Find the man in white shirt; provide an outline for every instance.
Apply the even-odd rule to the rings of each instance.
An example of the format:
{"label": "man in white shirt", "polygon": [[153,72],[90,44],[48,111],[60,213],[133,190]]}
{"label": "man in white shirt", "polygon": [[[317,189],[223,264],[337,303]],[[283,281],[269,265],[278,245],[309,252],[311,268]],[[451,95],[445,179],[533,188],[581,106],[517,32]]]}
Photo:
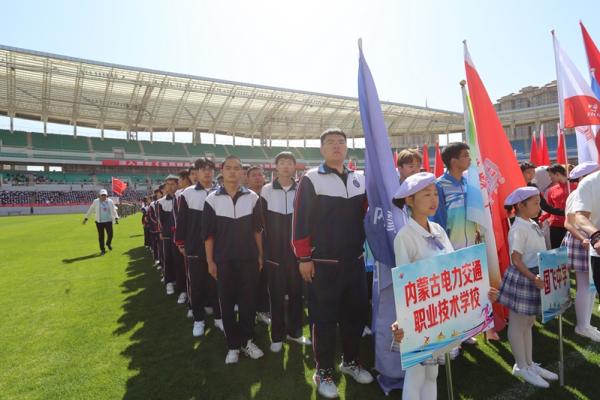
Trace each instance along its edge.
{"label": "man in white shirt", "polygon": [[115,205],[112,200],[108,198],[108,192],[103,188],[99,193],[99,197],[93,201],[86,214],[82,223],[85,224],[92,213],[95,213],[95,220],[98,233],[99,246],[102,255],[106,253],[105,248],[104,235],[104,231],[106,231],[107,237],[106,242],[106,246],[109,250],[113,250],[111,246],[113,235],[113,223],[118,223],[118,216]]}
{"label": "man in white shirt", "polygon": [[600,170],[587,176],[580,182],[577,190],[578,195],[574,200],[570,211],[575,212],[575,224],[577,228],[588,236],[590,241],[590,249],[591,261],[590,266],[592,270],[595,287],[600,289],[600,191]]}

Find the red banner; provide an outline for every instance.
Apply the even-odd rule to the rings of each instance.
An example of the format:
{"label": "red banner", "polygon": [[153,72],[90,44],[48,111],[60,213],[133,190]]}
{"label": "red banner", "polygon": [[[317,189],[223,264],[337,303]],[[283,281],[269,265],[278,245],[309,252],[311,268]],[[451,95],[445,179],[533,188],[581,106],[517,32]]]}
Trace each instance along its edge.
{"label": "red banner", "polygon": [[[122,167],[144,167],[167,168],[187,168],[193,165],[193,162],[168,161],[149,161],[127,160],[102,160],[101,163],[103,166]],[[251,165],[256,165],[266,170],[275,170],[275,164],[269,163],[259,163]],[[302,171],[306,168],[304,163],[296,163],[296,170],[300,170]],[[214,163],[217,168],[221,168],[221,163]]]}

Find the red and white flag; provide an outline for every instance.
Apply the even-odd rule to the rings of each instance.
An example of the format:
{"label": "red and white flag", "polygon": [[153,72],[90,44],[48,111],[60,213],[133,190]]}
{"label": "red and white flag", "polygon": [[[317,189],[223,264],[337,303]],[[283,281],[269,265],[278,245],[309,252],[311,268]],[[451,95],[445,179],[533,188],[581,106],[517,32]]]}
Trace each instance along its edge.
{"label": "red and white flag", "polygon": [[552,31],[554,46],[555,58],[557,77],[557,84],[559,103],[560,120],[562,128],[572,128],[593,125],[600,125],[600,101],[596,97],[589,84],[580,73],[568,56],[561,48],[556,37]]}
{"label": "red and white flag", "polygon": [[532,135],[532,138],[530,152],[530,162],[536,166],[540,166],[541,164],[541,159],[539,155],[539,152],[535,130]]}

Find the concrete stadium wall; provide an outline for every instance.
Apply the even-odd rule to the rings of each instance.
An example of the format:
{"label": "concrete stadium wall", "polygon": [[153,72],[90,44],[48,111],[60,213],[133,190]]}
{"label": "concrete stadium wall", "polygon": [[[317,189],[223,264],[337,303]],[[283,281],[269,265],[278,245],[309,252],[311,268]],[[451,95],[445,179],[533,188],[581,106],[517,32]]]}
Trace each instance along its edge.
{"label": "concrete stadium wall", "polygon": [[[89,206],[85,205],[78,205],[74,206],[59,206],[37,207],[33,207],[33,215],[56,214],[70,214],[79,213],[83,215],[87,210]],[[0,216],[17,215],[30,215],[31,213],[30,207],[0,207]]]}

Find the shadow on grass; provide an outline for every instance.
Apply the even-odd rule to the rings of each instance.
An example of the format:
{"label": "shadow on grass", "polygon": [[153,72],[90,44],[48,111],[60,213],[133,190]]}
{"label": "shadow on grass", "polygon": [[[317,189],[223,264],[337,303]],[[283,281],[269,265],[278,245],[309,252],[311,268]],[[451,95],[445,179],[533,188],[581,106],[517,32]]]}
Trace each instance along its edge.
{"label": "shadow on grass", "polygon": [[64,259],[63,258],[62,263],[69,264],[76,262],[83,261],[103,256],[103,254],[99,252],[91,254],[85,256],[75,257],[77,258]]}
{"label": "shadow on grass", "polygon": [[221,332],[214,327],[212,319],[207,318],[205,337],[192,338],[192,321],[186,318],[187,307],[177,305],[175,296],[166,296],[157,271],[153,268],[149,253],[141,246],[125,253],[129,258],[126,281],[122,285],[126,298],[123,305],[123,313],[113,334],[130,336],[130,344],[121,354],[129,360],[129,369],[135,373],[127,382],[124,399],[246,399],[253,398],[270,399],[291,398],[306,399],[311,397],[313,389],[304,379],[305,371],[311,364],[311,349],[292,345],[281,354],[273,354],[268,351],[269,340],[266,327],[259,325],[256,329],[256,342],[266,353],[262,359],[253,361],[241,355],[239,364],[226,366],[224,360],[226,353],[225,339]]}

